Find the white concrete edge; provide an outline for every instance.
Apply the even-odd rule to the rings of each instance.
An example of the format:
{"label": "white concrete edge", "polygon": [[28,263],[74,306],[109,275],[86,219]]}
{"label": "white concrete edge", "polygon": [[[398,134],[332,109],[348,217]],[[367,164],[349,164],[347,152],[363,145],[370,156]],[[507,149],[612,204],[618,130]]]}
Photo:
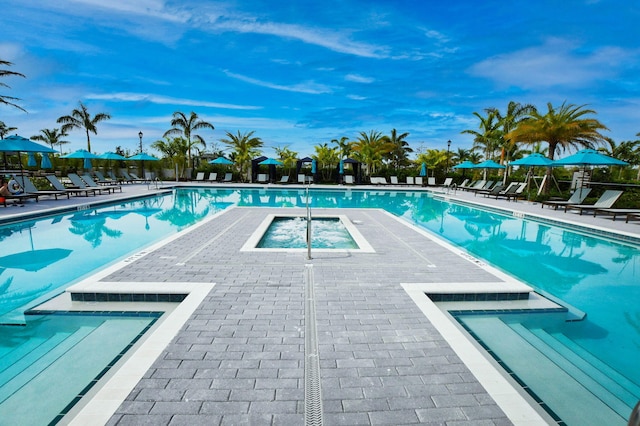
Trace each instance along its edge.
{"label": "white concrete edge", "polygon": [[[304,217],[305,213],[277,212],[279,213],[268,214],[239,250],[242,252],[265,252],[302,253],[307,251],[307,248],[258,248],[257,246],[265,233],[273,221],[275,217]],[[345,214],[318,213],[311,216],[316,219],[323,218],[338,218],[349,233],[359,248],[355,249],[325,249],[313,248],[311,252],[320,253],[349,253],[353,252],[364,253],[375,253],[374,249]]]}
{"label": "white concrete edge", "polygon": [[512,422],[517,426],[549,425],[549,418],[544,418],[542,413],[538,412],[526,398],[513,386],[507,380],[467,337],[426,295],[427,285],[411,283],[403,283],[402,286],[405,291],[443,337],[462,361]]}
{"label": "white concrete edge", "polygon": [[[144,283],[161,285],[161,289],[173,292],[188,292],[188,296],[165,318],[161,318],[161,323],[151,333],[144,337],[139,347],[129,354],[126,360],[99,389],[91,399],[85,403],[75,416],[69,420],[67,424],[76,426],[106,424],[119,407],[172,340],[215,285],[211,283]],[[135,287],[138,283],[99,283],[106,288],[113,284],[123,289]],[[114,287],[109,289],[114,292]]]}

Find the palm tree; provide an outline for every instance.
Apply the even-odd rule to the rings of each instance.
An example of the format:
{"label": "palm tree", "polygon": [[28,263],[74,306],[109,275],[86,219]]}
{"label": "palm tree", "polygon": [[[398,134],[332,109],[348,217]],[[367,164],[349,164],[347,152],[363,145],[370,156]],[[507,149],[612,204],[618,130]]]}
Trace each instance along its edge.
{"label": "palm tree", "polygon": [[297,161],[298,153],[291,150],[286,147],[281,148],[279,147],[274,148],[276,154],[282,163],[286,171],[286,175],[290,175],[291,171],[296,165]]}
{"label": "palm tree", "polygon": [[186,167],[186,163],[188,148],[189,148],[187,140],[181,137],[172,138],[166,137],[164,140],[158,140],[152,143],[151,147],[157,150],[163,154],[163,156],[171,161],[173,167],[177,168],[177,173],[176,178],[183,178]]}
{"label": "palm tree", "polygon": [[340,140],[336,139],[331,140],[331,143],[333,143],[337,145],[339,149],[339,155],[340,159],[344,159],[349,157],[351,153],[352,142],[349,142],[349,138],[345,136],[344,136],[339,139]]}
{"label": "palm tree", "polygon": [[393,149],[388,155],[393,166],[396,170],[400,168],[400,166],[409,164],[409,154],[413,152],[413,149],[410,148],[408,143],[405,139],[409,135],[408,131],[399,135],[397,134],[397,130],[395,128],[391,130],[391,134],[388,140],[393,145]]}
{"label": "palm tree", "polygon": [[163,137],[174,135],[182,135],[187,141],[189,146],[188,153],[188,167],[192,167],[192,148],[200,144],[204,148],[206,148],[206,144],[204,138],[197,134],[193,134],[194,131],[201,129],[209,129],[214,130],[214,126],[210,123],[200,119],[196,113],[192,111],[188,118],[183,112],[177,111],[173,113],[173,118],[171,122],[172,128],[168,130],[164,133]]}
{"label": "palm tree", "polygon": [[227,138],[220,139],[221,142],[232,148],[232,156],[233,160],[238,166],[240,175],[242,180],[247,179],[246,173],[249,169],[251,159],[261,154],[260,148],[264,145],[261,139],[257,137],[253,137],[254,131],[243,134],[242,135],[239,130],[236,135],[226,131]]}
{"label": "palm tree", "polygon": [[0,139],[4,139],[5,136],[14,131],[18,129],[15,127],[11,127],[7,126],[4,122],[0,121]]}
{"label": "palm tree", "polygon": [[461,134],[470,134],[474,136],[474,142],[472,150],[484,152],[485,159],[492,159],[496,150],[499,146],[503,135],[500,129],[500,121],[495,110],[486,110],[488,116],[484,117],[477,112],[472,113],[481,121],[477,130],[463,130]]}
{"label": "palm tree", "polygon": [[[627,162],[632,165],[636,165],[640,164],[640,140],[632,141],[623,141],[618,144],[611,138],[604,138],[609,146],[600,148],[598,150],[610,156]],[[619,178],[623,177],[622,176],[623,167],[617,166],[619,169]],[[638,136],[640,136],[639,132]]]}
{"label": "palm tree", "polygon": [[61,132],[66,134],[73,129],[84,129],[87,137],[87,149],[90,153],[91,151],[90,133],[97,135],[97,123],[110,119],[110,115],[106,113],[98,113],[92,118],[86,107],[80,100],[78,109],[74,109],[70,115],[60,117],[57,121],[58,123],[62,123]]}
{"label": "palm tree", "polygon": [[376,167],[382,165],[383,156],[389,154],[394,148],[387,136],[383,136],[381,132],[371,130],[368,134],[364,132],[359,132],[360,136],[351,149],[356,152],[358,160],[364,164],[366,168],[366,173],[369,177],[376,171]]}
{"label": "palm tree", "polygon": [[487,110],[495,113],[502,131],[502,139],[500,145],[501,151],[500,164],[508,163],[509,159],[508,153],[513,150],[514,142],[504,136],[517,127],[519,123],[529,118],[531,113],[537,110],[534,105],[528,104],[522,105],[518,102],[510,101],[507,106],[507,109],[505,115],[495,108],[491,108]]}
{"label": "palm tree", "polygon": [[321,171],[322,176],[322,180],[327,181],[331,179],[331,174],[338,164],[340,160],[339,156],[338,147],[329,147],[327,143],[314,146],[316,153],[313,157],[318,163],[318,167]]}
{"label": "palm tree", "polygon": [[46,143],[50,145],[52,149],[55,149],[55,145],[60,145],[60,150],[62,153],[62,145],[70,143],[69,141],[62,140],[60,139],[68,135],[57,128],[53,129],[40,129],[41,134],[32,136],[30,138],[31,140],[40,141]]}
{"label": "palm tree", "polygon": [[[548,111],[543,115],[537,111],[532,112],[530,119],[520,122],[516,128],[509,132],[505,137],[517,143],[534,144],[538,142],[547,142],[549,148],[548,157],[553,160],[556,153],[564,152],[569,148],[579,148],[583,147],[590,148],[605,141],[605,137],[601,134],[599,130],[608,130],[606,126],[594,118],[584,117],[590,114],[595,114],[595,110],[585,109],[585,105],[579,106],[565,103],[555,109],[551,103],[547,104]],[[547,171],[548,178],[545,183],[545,192],[549,191],[549,183],[552,171],[549,167]]]}
{"label": "palm tree", "polygon": [[[12,106],[26,112],[26,110],[13,102],[14,101],[18,101],[21,99],[5,95],[0,95],[0,105],[7,105]],[[23,74],[5,69],[0,69],[0,77],[13,76],[17,76],[21,77],[26,78]],[[0,66],[10,66],[14,64],[11,62],[0,59]],[[0,82],[0,87],[10,88],[10,86],[4,83]]]}

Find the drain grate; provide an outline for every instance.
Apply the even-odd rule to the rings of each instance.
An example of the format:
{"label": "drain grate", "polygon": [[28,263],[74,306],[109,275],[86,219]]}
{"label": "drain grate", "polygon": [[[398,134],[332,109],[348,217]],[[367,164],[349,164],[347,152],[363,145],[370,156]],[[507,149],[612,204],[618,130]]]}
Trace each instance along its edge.
{"label": "drain grate", "polygon": [[313,264],[306,264],[304,273],[305,291],[305,357],[304,372],[305,394],[305,426],[319,426],[323,425],[323,419],[321,385],[319,355],[317,335],[313,271]]}

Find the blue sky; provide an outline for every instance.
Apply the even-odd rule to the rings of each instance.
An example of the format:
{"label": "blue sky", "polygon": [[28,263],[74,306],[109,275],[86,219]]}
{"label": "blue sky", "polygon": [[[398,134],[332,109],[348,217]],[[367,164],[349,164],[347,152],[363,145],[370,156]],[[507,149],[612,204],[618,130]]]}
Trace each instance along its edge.
{"label": "blue sky", "polygon": [[[108,112],[113,118],[98,125],[98,136],[92,136],[92,149],[99,153],[121,146],[134,152],[138,145],[138,132],[143,130],[145,150],[169,128],[173,111],[194,112],[216,126],[200,133],[210,145],[229,133],[252,131],[265,142],[264,155],[273,155],[272,147],[288,147],[303,156],[314,154],[313,146],[345,136],[355,139],[360,131],[410,132],[407,141],[414,148],[446,148],[447,139],[452,141],[451,149],[472,147],[472,136],[459,133],[479,125],[472,113],[492,106],[504,111],[509,100],[530,103],[545,111],[547,102],[557,106],[565,101],[594,109],[614,140],[635,140],[640,128],[640,4],[634,0],[441,1],[341,0],[281,2],[256,0],[235,1],[91,0],[44,2],[37,0],[3,0],[0,58],[15,63],[11,69],[25,74],[27,78],[3,78],[12,89],[0,88],[1,94],[19,97],[28,114],[0,105],[0,119],[27,138],[41,129],[59,127],[55,119],[72,111],[82,99],[91,113]],[[65,151],[87,147],[83,131],[71,131]]]}

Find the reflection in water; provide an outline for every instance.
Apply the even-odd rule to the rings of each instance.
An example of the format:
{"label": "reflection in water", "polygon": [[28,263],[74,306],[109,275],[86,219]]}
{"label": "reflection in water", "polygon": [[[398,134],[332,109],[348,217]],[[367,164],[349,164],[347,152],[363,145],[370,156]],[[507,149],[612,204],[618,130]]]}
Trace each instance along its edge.
{"label": "reflection in water", "polygon": [[122,236],[122,231],[110,228],[106,224],[107,218],[119,219],[130,212],[100,212],[94,210],[88,213],[76,213],[70,218],[71,226],[68,230],[73,234],[81,236],[95,248],[99,246],[102,242],[103,236],[114,238],[118,238]]}

